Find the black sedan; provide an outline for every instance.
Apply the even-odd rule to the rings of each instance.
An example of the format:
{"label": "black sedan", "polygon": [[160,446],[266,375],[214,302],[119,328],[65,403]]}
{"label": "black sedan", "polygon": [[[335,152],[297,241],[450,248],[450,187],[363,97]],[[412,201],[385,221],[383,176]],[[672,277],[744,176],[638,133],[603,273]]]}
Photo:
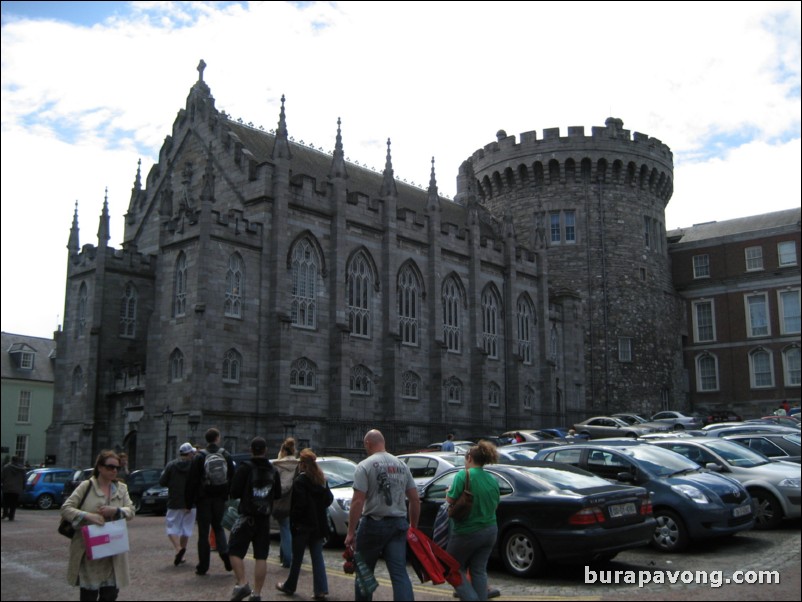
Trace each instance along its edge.
{"label": "black sedan", "polygon": [[128,488],[129,495],[137,513],[143,510],[142,499],[145,492],[154,485],[157,485],[162,472],[161,469],[151,468],[153,469],[144,469],[136,470],[126,476],[124,480]]}
{"label": "black sedan", "polygon": [[[496,515],[499,529],[495,552],[500,556],[507,571],[513,575],[528,577],[542,572],[548,562],[586,562],[612,559],[619,551],[647,545],[650,541],[656,525],[648,492],[644,488],[612,484],[583,470],[552,463],[533,462],[531,466],[489,465],[484,468],[497,479],[501,496]],[[435,518],[459,469],[455,469],[434,479],[422,489],[419,528],[428,535],[432,535]]]}

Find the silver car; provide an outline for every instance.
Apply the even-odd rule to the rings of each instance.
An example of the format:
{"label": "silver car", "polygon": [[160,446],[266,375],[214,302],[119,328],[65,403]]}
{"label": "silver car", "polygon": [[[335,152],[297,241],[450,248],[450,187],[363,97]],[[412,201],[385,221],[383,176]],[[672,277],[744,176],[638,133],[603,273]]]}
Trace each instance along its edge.
{"label": "silver car", "polygon": [[678,453],[702,466],[731,477],[740,482],[752,496],[755,506],[755,529],[765,529],[778,527],[783,518],[798,518],[802,514],[800,502],[800,465],[782,461],[773,462],[763,455],[733,442],[718,438],[702,438],[651,441],[650,443]]}
{"label": "silver car", "polygon": [[448,452],[434,452],[430,453],[412,453],[399,455],[398,458],[408,465],[417,487],[422,487],[435,477],[455,467],[463,467],[465,462],[464,453]]}
{"label": "silver car", "polygon": [[343,541],[348,532],[348,522],[351,500],[353,496],[353,481],[357,464],[351,460],[343,457],[333,456],[317,457],[317,462],[326,477],[334,498],[328,509],[329,527],[332,534],[331,540]]}
{"label": "silver car", "polygon": [[645,434],[653,432],[652,428],[641,426],[643,425],[630,425],[621,419],[608,416],[597,416],[575,424],[571,427],[580,435],[586,435],[591,439],[627,437],[635,438]]}
{"label": "silver car", "polygon": [[651,417],[651,421],[658,421],[666,423],[675,430],[688,430],[701,429],[703,425],[703,421],[700,417],[688,415],[682,412],[676,411],[661,411]]}

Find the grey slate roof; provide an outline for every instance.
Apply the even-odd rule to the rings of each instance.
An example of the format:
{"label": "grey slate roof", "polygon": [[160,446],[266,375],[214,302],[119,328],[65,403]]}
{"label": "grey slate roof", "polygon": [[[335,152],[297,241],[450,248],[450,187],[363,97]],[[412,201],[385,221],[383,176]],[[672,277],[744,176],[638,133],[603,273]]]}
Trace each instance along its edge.
{"label": "grey slate roof", "polygon": [[802,218],[802,209],[797,208],[717,222],[698,224],[688,228],[680,228],[667,232],[667,237],[671,243],[687,243],[713,239],[753,232],[763,232],[775,229],[795,226],[799,229]]}
{"label": "grey slate roof", "polygon": [[[0,363],[2,378],[36,381],[54,383],[54,363],[56,344],[54,340],[43,338],[2,332]],[[29,352],[34,353],[34,362],[32,370],[20,369],[12,354],[14,352]]]}

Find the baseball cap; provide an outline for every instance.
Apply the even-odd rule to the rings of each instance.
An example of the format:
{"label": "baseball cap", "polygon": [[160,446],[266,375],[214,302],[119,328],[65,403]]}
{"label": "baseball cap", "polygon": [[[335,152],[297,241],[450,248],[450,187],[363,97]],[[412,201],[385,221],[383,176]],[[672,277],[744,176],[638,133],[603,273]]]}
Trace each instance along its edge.
{"label": "baseball cap", "polygon": [[182,455],[187,455],[195,451],[195,449],[193,445],[188,442],[182,444],[179,449],[179,453]]}

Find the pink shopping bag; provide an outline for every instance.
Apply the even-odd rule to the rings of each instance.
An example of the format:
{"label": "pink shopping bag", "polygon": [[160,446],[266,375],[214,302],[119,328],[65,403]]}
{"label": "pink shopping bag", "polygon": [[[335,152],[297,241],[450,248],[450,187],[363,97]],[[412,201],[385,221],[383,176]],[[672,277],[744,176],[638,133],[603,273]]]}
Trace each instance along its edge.
{"label": "pink shopping bag", "polygon": [[103,526],[93,525],[82,526],[82,533],[85,545],[87,558],[91,560],[95,560],[123,553],[129,551],[129,543],[126,520],[108,521]]}

